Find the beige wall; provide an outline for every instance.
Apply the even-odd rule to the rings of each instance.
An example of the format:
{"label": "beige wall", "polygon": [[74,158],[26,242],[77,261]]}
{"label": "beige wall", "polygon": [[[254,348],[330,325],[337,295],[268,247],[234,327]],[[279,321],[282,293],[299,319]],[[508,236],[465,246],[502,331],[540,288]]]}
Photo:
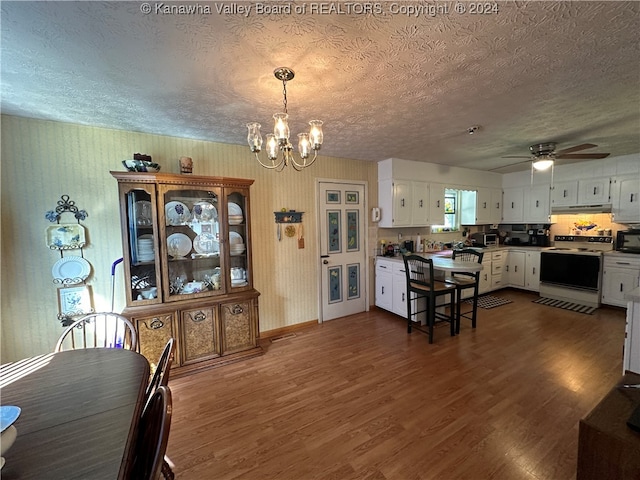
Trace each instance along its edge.
{"label": "beige wall", "polygon": [[[184,155],[194,158],[194,174],[250,178],[256,180],[251,189],[253,249],[255,287],[260,293],[260,327],[263,332],[318,319],[318,304],[315,189],[317,179],[344,179],[368,182],[368,206],[377,205],[377,163],[321,156],[315,165],[300,173],[290,168],[279,174],[262,168],[252,159],[248,147],[29,119],[2,115],[1,147],[1,216],[2,220],[1,257],[1,302],[0,319],[2,331],[1,361],[6,362],[50,351],[62,329],[56,317],[58,310],[57,289],[52,280],[51,269],[61,253],[47,249],[44,230],[51,225],[44,214],[53,209],[62,195],[69,195],[79,208],[87,211],[89,216],[83,223],[88,233],[88,244],[83,255],[92,264],[93,272],[87,282],[93,289],[94,307],[98,310],[110,310],[111,263],[122,256],[116,182],[109,174],[109,170],[124,170],[120,162],[137,152],[149,154],[162,166],[162,171],[178,173],[177,159]],[[283,207],[304,212],[306,248],[299,251],[296,239],[283,238],[282,242],[277,241],[273,213]],[[125,307],[121,266],[116,275],[116,312]],[[64,214],[61,221],[74,222],[72,214]],[[372,227],[368,236],[376,236]]]}

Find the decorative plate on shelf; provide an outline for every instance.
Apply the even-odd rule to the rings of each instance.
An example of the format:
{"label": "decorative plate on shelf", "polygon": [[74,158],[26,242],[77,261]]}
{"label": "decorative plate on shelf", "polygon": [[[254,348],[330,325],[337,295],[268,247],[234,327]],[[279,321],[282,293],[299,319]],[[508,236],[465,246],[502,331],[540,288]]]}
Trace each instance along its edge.
{"label": "decorative plate on shelf", "polygon": [[229,235],[229,240],[230,244],[244,244],[244,241],[242,237],[239,233],[230,230]]}
{"label": "decorative plate on shelf", "polygon": [[237,225],[242,223],[244,219],[243,214],[241,207],[237,204],[229,201],[228,206],[228,220],[229,224],[233,225]]}
{"label": "decorative plate on shelf", "polygon": [[52,274],[55,282],[67,284],[75,284],[83,282],[89,275],[91,271],[91,267],[88,261],[81,257],[75,256],[70,256],[59,259],[54,265],[52,269]]}
{"label": "decorative plate on shelf", "polygon": [[189,208],[183,203],[178,201],[171,201],[165,204],[165,208],[166,224],[172,226],[181,225],[188,221],[191,215]]}
{"label": "decorative plate on shelf", "polygon": [[218,215],[216,207],[208,201],[198,201],[193,206],[193,218],[198,221],[203,222],[207,222],[218,218]]}
{"label": "decorative plate on shelf", "polygon": [[192,247],[192,243],[190,239],[187,235],[180,233],[175,233],[167,236],[167,248],[169,255],[175,258],[181,258],[186,256],[190,252]]}
{"label": "decorative plate on shelf", "polygon": [[47,246],[51,249],[60,249],[62,250],[82,248],[86,243],[85,230],[83,226],[79,224],[59,224],[57,225],[51,226],[46,229],[46,236]]}
{"label": "decorative plate on shelf", "polygon": [[196,252],[200,254],[210,254],[219,253],[219,243],[215,239],[214,235],[207,233],[203,233],[197,236],[196,236],[193,242],[193,247]]}

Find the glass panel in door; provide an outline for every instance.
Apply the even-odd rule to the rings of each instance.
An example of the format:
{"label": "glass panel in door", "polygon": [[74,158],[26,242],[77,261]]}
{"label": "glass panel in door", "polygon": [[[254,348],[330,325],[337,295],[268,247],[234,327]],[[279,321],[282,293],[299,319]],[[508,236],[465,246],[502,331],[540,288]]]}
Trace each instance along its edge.
{"label": "glass panel in door", "polygon": [[167,301],[173,301],[219,294],[224,292],[224,260],[221,255],[220,238],[220,223],[221,193],[219,188],[206,189],[173,189],[169,187],[163,187],[162,201],[163,217],[164,261],[167,265],[164,270],[165,294]]}
{"label": "glass panel in door", "polygon": [[227,195],[227,217],[229,237],[228,239],[229,265],[229,282],[231,288],[234,289],[245,287],[249,285],[251,276],[250,267],[248,242],[249,244],[248,213],[248,205],[246,192],[242,191],[229,191]]}
{"label": "glass panel in door", "polygon": [[140,305],[150,303],[157,303],[161,302],[160,281],[158,262],[159,258],[158,251],[159,247],[157,225],[154,220],[156,215],[154,202],[155,198],[155,187],[151,185],[124,185],[121,190],[126,198],[123,205],[126,221],[126,232],[125,271],[125,279],[127,287],[127,305]]}

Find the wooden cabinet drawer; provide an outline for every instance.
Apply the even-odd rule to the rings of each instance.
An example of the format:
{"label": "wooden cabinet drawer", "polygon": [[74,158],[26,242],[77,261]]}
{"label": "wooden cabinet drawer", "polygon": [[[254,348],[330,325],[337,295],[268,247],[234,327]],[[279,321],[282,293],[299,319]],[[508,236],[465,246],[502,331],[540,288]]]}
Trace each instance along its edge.
{"label": "wooden cabinet drawer", "polygon": [[256,346],[256,337],[257,333],[255,317],[253,310],[254,302],[250,301],[241,301],[239,302],[228,303],[220,305],[222,332],[222,354],[225,355],[231,353],[248,349]]}
{"label": "wooden cabinet drawer", "polygon": [[[175,337],[173,324],[175,316],[175,312],[170,312],[156,315],[137,318],[132,319],[138,333],[138,340],[140,353],[147,358],[151,366],[151,372],[155,371],[156,366],[162,352],[166,344],[171,337]],[[177,354],[173,364],[179,363]]]}
{"label": "wooden cabinet drawer", "polygon": [[181,355],[183,364],[187,364],[206,359],[216,357],[220,355],[219,329],[216,314],[214,307],[207,307],[197,309],[185,310],[181,312],[180,330],[182,347]]}

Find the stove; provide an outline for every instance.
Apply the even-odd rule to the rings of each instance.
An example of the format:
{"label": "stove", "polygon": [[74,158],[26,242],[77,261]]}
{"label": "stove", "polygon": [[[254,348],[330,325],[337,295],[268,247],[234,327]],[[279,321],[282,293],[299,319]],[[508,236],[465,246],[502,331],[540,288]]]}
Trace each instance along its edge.
{"label": "stove", "polygon": [[585,236],[563,235],[555,235],[553,246],[543,251],[581,254],[590,255],[600,255],[604,252],[613,250],[613,236]]}
{"label": "stove", "polygon": [[553,247],[541,250],[540,279],[540,296],[595,307],[600,306],[603,253],[613,250],[613,236],[590,236],[556,235],[554,239]]}

